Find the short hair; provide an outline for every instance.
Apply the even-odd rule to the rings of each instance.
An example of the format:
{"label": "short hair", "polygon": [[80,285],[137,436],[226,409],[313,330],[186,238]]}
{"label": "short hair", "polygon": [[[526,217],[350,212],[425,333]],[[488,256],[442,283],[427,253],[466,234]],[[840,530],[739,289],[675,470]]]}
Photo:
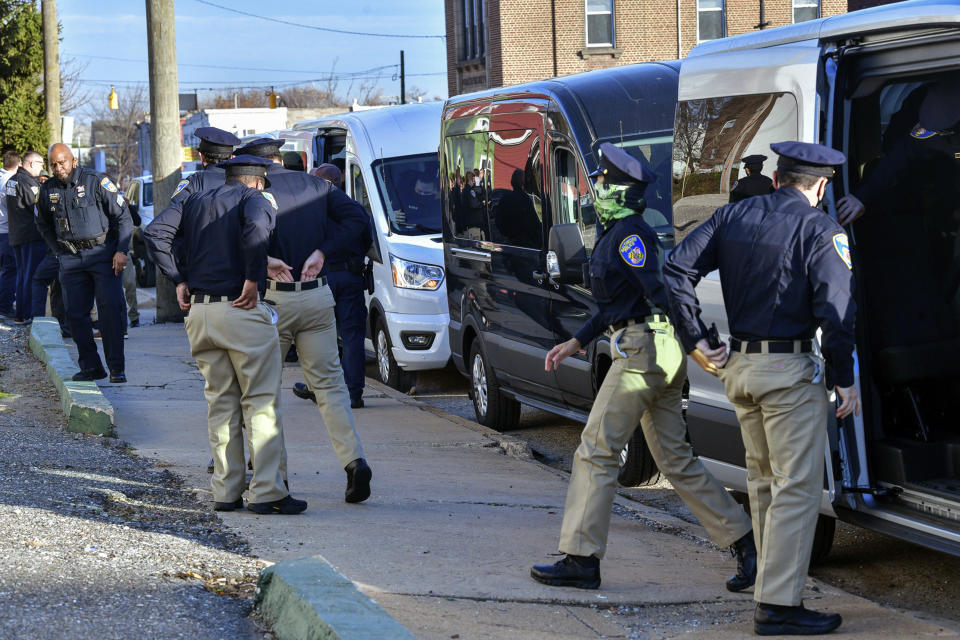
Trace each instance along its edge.
{"label": "short hair", "polygon": [[17,166],[21,162],[21,158],[16,152],[12,150],[7,150],[3,155],[3,169],[11,169]]}
{"label": "short hair", "polygon": [[815,176],[783,169],[779,169],[777,175],[778,183],[780,187],[793,187],[802,190],[807,190],[812,188],[823,176]]}
{"label": "short hair", "polygon": [[232,153],[226,153],[224,154],[207,151],[202,151],[201,154],[204,164],[214,164],[230,159]]}
{"label": "short hair", "polygon": [[43,162],[44,158],[38,151],[30,150],[23,154],[22,161],[25,163],[29,161],[35,156]]}

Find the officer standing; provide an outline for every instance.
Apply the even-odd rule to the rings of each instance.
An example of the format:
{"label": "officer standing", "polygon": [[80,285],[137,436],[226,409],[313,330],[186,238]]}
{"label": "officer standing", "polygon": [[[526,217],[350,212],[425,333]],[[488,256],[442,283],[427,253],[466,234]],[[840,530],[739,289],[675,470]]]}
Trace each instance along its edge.
{"label": "officer standing", "polygon": [[33,319],[32,291],[32,282],[34,274],[46,255],[47,247],[37,228],[35,212],[39,189],[37,178],[43,168],[44,160],[42,155],[35,151],[29,151],[24,154],[21,165],[17,172],[6,184],[6,199],[9,228],[9,242],[14,251],[17,267],[15,310],[15,324],[27,324]]}
{"label": "officer standing", "polygon": [[741,158],[747,175],[735,183],[730,195],[729,203],[738,202],[747,198],[759,195],[767,195],[775,191],[771,178],[762,174],[763,163],[767,160],[767,156],[760,154],[755,154]]}
{"label": "officer standing", "polygon": [[599,561],[605,553],[620,454],[640,422],[646,442],[659,468],[717,544],[724,547],[732,545],[739,561],[737,573],[727,581],[727,589],[737,592],[754,584],[756,555],[749,517],[717,480],[712,477],[693,454],[681,413],[681,396],[686,377],[685,358],[666,312],[668,302],[660,273],[662,252],[657,235],[643,220],[644,190],[656,177],[648,165],[608,142],[600,146],[602,183],[597,186],[595,208],[603,229],[590,259],[591,287],[600,309],[570,340],[554,347],[546,356],[545,367],[548,372],[609,327],[613,362],[601,385],[575,455],[565,507],[559,550],[567,555],[556,564],[533,566],[530,574],[536,581],[551,585],[596,588],[600,585]]}
{"label": "officer standing", "polygon": [[65,302],[69,326],[78,351],[80,370],[72,379],[79,381],[97,380],[107,376],[96,348],[89,313],[96,300],[105,358],[110,371],[110,383],[126,383],[123,340],[123,321],[124,305],[120,274],[125,267],[133,227],[129,212],[115,185],[104,175],[79,167],[69,147],[60,142],[51,146],[48,157],[52,178],[41,184],[37,206],[37,226],[48,247],[60,256],[60,281],[67,294]]}
{"label": "officer standing", "polygon": [[234,147],[240,144],[241,140],[231,133],[215,127],[201,127],[194,130],[194,135],[200,139],[198,149],[203,166],[203,170],[195,172],[179,182],[171,199],[171,205],[184,202],[190,195],[222,185],[225,181],[225,170],[217,164],[230,158],[233,154]]}
{"label": "officer standing", "polygon": [[305,173],[282,168],[280,150],[284,139],[260,138],[239,149],[237,153],[250,154],[272,161],[266,172],[271,185],[265,194],[275,199],[279,210],[275,232],[271,238],[266,299],[274,305],[279,316],[278,325],[281,353],[286,353],[292,342],[296,343],[301,367],[308,385],[317,395],[318,407],[338,458],[347,475],[346,502],[362,502],[369,497],[372,472],[366,461],[356,429],[337,349],[335,305],[333,295],[324,277],[318,277],[324,265],[325,257],[336,245],[356,243],[368,227],[367,215],[362,207],[328,182]]}
{"label": "officer standing", "polygon": [[[194,194],[183,203],[183,211],[169,207],[148,226],[143,235],[158,267],[176,284],[178,301],[182,310],[189,312],[184,322],[192,353],[205,379],[205,393],[208,403],[208,429],[215,467],[211,482],[217,512],[243,509],[242,494],[245,482],[244,447],[241,420],[247,425],[253,473],[249,486],[248,510],[261,514],[295,514],[306,510],[307,502],[291,498],[282,478],[283,439],[278,400],[282,369],[277,332],[270,307],[259,301],[265,284],[269,236],[275,224],[276,201],[260,191],[266,184],[266,160],[250,156],[238,156],[224,162],[226,184]],[[187,269],[173,256],[173,240],[181,236]]]}
{"label": "officer standing", "polygon": [[[786,142],[770,145],[779,156],[775,193],[722,207],[675,248],[663,269],[684,346],[708,372],[719,375],[740,422],[745,448],[749,495],[754,526],[760,537],[756,595],[755,632],[762,635],[827,633],[841,625],[840,615],[812,612],[802,606],[801,591],[805,583],[822,490],[829,402],[824,382],[823,363],[813,344],[818,327],[822,330],[822,352],[842,402],[835,412],[839,420],[860,409],[853,364],[855,304],[852,296],[853,278],[848,239],[839,225],[817,207],[837,166],[846,160],[841,152],[812,143]],[[694,289],[701,277],[719,268],[731,337],[729,362],[725,345],[711,349]]]}

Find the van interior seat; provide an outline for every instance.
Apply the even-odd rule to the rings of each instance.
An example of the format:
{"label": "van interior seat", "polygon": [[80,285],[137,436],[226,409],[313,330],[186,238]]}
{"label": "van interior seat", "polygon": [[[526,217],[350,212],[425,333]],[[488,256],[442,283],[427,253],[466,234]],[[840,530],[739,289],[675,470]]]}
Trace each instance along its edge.
{"label": "van interior seat", "polygon": [[880,350],[877,356],[878,372],[882,381],[894,387],[908,387],[927,380],[960,377],[960,337],[943,341],[912,345],[892,346]]}

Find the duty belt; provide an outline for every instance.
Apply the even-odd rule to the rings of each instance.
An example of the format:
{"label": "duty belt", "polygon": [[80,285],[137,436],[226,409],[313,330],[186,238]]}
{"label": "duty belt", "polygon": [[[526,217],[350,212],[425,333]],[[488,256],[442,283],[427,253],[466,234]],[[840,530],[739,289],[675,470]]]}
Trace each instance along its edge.
{"label": "duty belt", "polygon": [[239,297],[237,296],[214,295],[201,293],[199,294],[192,294],[190,298],[192,303],[201,303],[233,302]]}
{"label": "duty belt", "polygon": [[298,291],[305,291],[328,285],[325,275],[315,280],[292,282],[292,283],[273,281],[275,280],[267,280],[267,288],[279,291],[289,292]]}
{"label": "duty belt", "polygon": [[730,339],[730,350],[736,352],[750,354],[790,354],[809,353],[813,352],[813,342],[811,339],[797,340],[767,340],[748,342],[734,338]]}
{"label": "duty belt", "polygon": [[58,244],[65,248],[73,254],[77,254],[82,250],[90,249],[103,244],[106,242],[107,234],[105,233],[92,238],[69,240],[58,239]]}
{"label": "duty belt", "polygon": [[610,332],[615,332],[626,327],[630,326],[653,323],[660,323],[669,322],[669,318],[663,314],[653,314],[640,319],[628,319],[619,321],[609,325]]}

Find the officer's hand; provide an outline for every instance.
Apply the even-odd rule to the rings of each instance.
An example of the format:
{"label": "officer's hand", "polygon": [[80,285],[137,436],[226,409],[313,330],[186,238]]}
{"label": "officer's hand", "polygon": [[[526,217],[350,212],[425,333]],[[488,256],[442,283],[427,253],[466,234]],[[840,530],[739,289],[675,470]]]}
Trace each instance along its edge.
{"label": "officer's hand", "polygon": [[717,371],[725,365],[728,357],[725,343],[719,349],[711,349],[708,343],[704,338],[697,342],[696,348],[688,354],[698,365],[708,373],[715,376],[719,375]]}
{"label": "officer's hand", "polygon": [[322,270],[325,258],[324,254],[318,248],[306,260],[301,270],[301,281],[315,280]]}
{"label": "officer's hand", "polygon": [[113,257],[113,261],[112,262],[115,275],[119,275],[123,270],[127,263],[127,255],[121,252],[116,252]]}
{"label": "officer's hand", "polygon": [[845,226],[853,222],[864,214],[865,208],[864,204],[857,198],[851,194],[847,194],[837,202],[838,220],[841,225]]}
{"label": "officer's hand", "polygon": [[569,356],[578,352],[582,345],[576,337],[571,339],[552,348],[545,358],[545,371],[550,372],[551,368],[555,370],[558,369],[560,362]]}
{"label": "officer's hand", "polygon": [[255,308],[259,301],[259,293],[256,281],[246,280],[245,279],[241,294],[232,304],[232,306],[248,310]]}
{"label": "officer's hand", "polygon": [[858,392],[855,386],[845,388],[836,386],[836,390],[841,399],[841,404],[836,410],[836,417],[841,420],[853,413],[858,416],[860,415],[861,405]]}
{"label": "officer's hand", "polygon": [[190,297],[190,292],[186,283],[182,282],[176,286],[176,294],[179,307],[182,311],[187,312],[191,308]]}
{"label": "officer's hand", "polygon": [[282,260],[268,256],[267,269],[268,277],[273,280],[280,282],[294,282],[292,274],[292,268]]}

